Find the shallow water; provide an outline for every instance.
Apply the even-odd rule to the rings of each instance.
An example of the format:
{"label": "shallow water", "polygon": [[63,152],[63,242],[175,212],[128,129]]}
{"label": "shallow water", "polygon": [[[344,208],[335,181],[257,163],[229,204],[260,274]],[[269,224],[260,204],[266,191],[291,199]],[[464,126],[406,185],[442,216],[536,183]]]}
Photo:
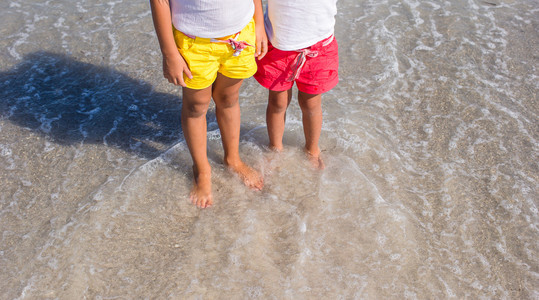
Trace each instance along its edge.
{"label": "shallow water", "polygon": [[192,183],[191,163],[180,125],[181,94],[161,77],[161,60],[147,1],[87,1],[12,1],[0,3],[0,122],[0,224],[2,231],[0,250],[0,299],[148,298],[258,298],[291,299],[470,298],[539,299],[538,131],[539,1],[439,1],[339,1],[336,31],[340,49],[340,84],[324,96],[324,122],[321,141],[326,168],[323,172],[312,171],[301,152],[303,140],[300,111],[295,100],[288,111],[284,153],[277,155],[268,152],[265,119],[266,92],[252,79],[246,80],[241,90],[242,130],[240,150],[244,160],[264,172],[266,186],[261,193],[246,189],[223,165],[220,138],[213,111],[208,114],[209,157],[213,170],[214,207],[199,211],[186,200]]}

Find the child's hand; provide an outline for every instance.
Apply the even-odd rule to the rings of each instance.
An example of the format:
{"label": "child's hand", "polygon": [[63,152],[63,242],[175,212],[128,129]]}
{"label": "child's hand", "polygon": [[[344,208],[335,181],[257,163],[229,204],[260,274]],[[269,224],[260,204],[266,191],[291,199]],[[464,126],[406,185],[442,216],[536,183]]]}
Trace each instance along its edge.
{"label": "child's hand", "polygon": [[178,53],[177,55],[171,55],[169,56],[163,55],[163,75],[170,83],[184,87],[186,87],[183,77],[183,72],[188,78],[193,79],[192,75],[186,63],[182,56]]}
{"label": "child's hand", "polygon": [[255,26],[256,42],[256,50],[255,55],[258,59],[259,60],[263,58],[266,54],[268,50],[268,41],[264,26],[263,24],[261,25],[256,24]]}

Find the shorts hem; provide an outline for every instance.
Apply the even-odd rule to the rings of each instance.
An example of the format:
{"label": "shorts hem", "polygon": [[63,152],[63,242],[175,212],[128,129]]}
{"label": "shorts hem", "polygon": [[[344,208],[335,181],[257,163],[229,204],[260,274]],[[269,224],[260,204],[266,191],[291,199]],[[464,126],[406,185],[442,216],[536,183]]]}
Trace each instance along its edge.
{"label": "shorts hem", "polygon": [[233,75],[225,71],[226,72],[219,71],[217,72],[229,78],[236,79],[246,79],[252,77],[256,72],[257,71],[255,67],[255,70],[251,72],[245,74],[248,74],[244,76],[239,76]]}
{"label": "shorts hem", "polygon": [[338,83],[339,81],[338,77],[330,84],[323,87],[325,88],[314,91],[308,88],[309,87],[301,84],[297,85],[299,84],[296,83],[298,90],[304,93],[315,95],[320,94],[326,93],[327,92],[334,88]]}
{"label": "shorts hem", "polygon": [[195,90],[202,90],[207,88],[211,86],[213,83],[207,86],[201,87],[195,87],[191,86],[188,84],[186,84],[186,88],[192,89]]}
{"label": "shorts hem", "polygon": [[[290,87],[286,88],[279,88],[271,87],[271,83],[268,83],[268,81],[264,79],[264,76],[260,76],[261,75],[257,76],[253,76],[258,83],[263,87],[271,91],[278,91],[276,92],[285,91],[290,89],[293,87],[293,83],[290,84]],[[262,77],[261,78],[261,79],[258,78]],[[256,73],[254,74],[256,75]]]}
{"label": "shorts hem", "polygon": [[187,88],[191,89],[200,90],[205,89],[211,86],[215,81],[217,77],[217,72],[216,75],[206,86],[206,84],[194,85],[184,81],[186,85]]}

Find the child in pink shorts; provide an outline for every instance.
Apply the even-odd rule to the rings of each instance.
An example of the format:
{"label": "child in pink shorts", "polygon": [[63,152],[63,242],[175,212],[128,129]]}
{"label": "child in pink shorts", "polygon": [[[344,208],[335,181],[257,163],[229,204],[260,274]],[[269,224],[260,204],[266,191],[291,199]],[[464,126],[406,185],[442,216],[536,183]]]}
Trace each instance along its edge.
{"label": "child in pink shorts", "polygon": [[263,86],[269,89],[269,98],[266,113],[266,117],[270,148],[279,151],[283,149],[282,141],[285,127],[285,115],[292,96],[292,87],[295,81],[298,89],[298,100],[302,113],[302,117],[305,139],[305,151],[310,161],[319,169],[324,168],[324,163],[320,156],[319,140],[321,132],[322,120],[322,109],[321,104],[322,94],[333,88],[338,82],[338,45],[333,35],[334,31],[335,17],[337,11],[336,4],[337,0],[312,0],[308,1],[288,0],[268,0],[265,17],[265,26],[267,35],[270,42],[266,56],[257,61],[258,69],[254,77]]}

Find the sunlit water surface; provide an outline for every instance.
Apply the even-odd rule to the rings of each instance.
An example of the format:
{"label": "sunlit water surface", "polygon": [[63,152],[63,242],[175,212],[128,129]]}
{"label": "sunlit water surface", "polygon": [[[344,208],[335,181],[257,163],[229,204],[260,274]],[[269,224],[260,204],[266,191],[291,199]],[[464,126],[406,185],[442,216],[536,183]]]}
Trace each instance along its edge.
{"label": "sunlit water surface", "polygon": [[147,1],[13,1],[0,2],[0,242],[0,299],[222,298],[339,299],[539,298],[539,255],[538,178],[539,2],[535,0],[375,1],[339,0],[336,33],[340,49],[340,84],[323,96],[324,122],[321,141],[326,170],[313,171],[302,153],[303,137],[300,111],[295,98],[288,112],[284,152],[276,155],[266,149],[265,107],[267,92],[249,78],[241,88],[242,129],[240,150],[244,160],[263,172],[266,185],[261,193],[247,189],[223,166],[221,141],[213,110],[208,113],[208,151],[213,171],[214,207],[200,211],[187,201],[192,182],[191,161],[180,126],[181,94],[162,77],[161,59]]}

